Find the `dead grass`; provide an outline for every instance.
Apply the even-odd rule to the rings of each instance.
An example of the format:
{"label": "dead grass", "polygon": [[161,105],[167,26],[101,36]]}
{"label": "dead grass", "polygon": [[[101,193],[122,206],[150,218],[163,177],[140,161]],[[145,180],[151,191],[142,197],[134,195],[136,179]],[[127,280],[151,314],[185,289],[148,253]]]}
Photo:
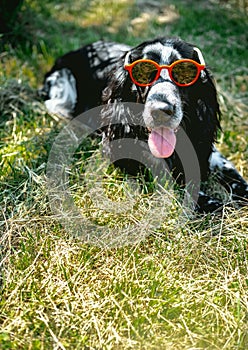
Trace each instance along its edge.
{"label": "dead grass", "polygon": [[220,219],[211,221],[203,226],[202,219],[187,223],[181,230],[181,235],[173,235],[173,217],[166,221],[163,236],[156,233],[142,243],[126,248],[104,250],[83,244],[67,235],[51,216],[31,217],[30,213],[22,212],[22,217],[6,221],[7,229],[0,243],[6,248],[2,263],[4,270],[4,287],[2,296],[4,301],[1,305],[1,340],[6,349],[13,345],[19,348],[36,348],[81,349],[87,344],[88,348],[121,349],[190,349],[194,348],[215,349],[245,349],[247,342],[247,256],[246,238],[248,231],[247,211],[243,210],[239,214],[226,211]]}

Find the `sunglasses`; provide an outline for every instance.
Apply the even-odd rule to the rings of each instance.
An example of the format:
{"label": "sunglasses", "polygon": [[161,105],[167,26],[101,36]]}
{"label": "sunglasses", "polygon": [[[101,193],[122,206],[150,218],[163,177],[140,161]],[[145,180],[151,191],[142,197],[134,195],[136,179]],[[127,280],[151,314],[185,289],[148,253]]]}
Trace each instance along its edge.
{"label": "sunglasses", "polygon": [[167,69],[171,80],[177,85],[182,87],[189,86],[195,83],[199,77],[200,73],[205,67],[205,63],[201,54],[200,58],[203,64],[199,64],[199,63],[193,60],[189,59],[181,59],[174,62],[170,65],[160,65],[152,60],[146,59],[141,59],[137,60],[130,64],[126,63],[128,62],[129,55],[127,55],[125,61],[124,65],[124,69],[128,71],[130,76],[133,83],[139,86],[144,87],[152,85],[159,78],[162,69]]}

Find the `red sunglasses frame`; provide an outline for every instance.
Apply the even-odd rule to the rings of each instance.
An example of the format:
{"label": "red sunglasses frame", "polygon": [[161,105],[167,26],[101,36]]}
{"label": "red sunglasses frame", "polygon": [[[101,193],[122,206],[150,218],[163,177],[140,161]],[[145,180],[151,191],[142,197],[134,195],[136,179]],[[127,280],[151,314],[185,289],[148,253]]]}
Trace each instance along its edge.
{"label": "red sunglasses frame", "polygon": [[[205,64],[200,64],[197,62],[193,60],[189,59],[181,59],[174,62],[170,65],[160,65],[156,62],[152,60],[148,59],[140,59],[128,64],[124,63],[124,69],[128,71],[131,79],[135,85],[137,85],[141,87],[151,86],[159,77],[162,69],[167,69],[171,80],[177,85],[182,87],[189,86],[193,85],[197,80],[199,77],[201,71],[205,69]],[[179,83],[173,79],[172,73],[172,69],[178,64],[182,62],[189,62],[194,64],[197,68],[197,72],[196,76],[191,82],[187,84],[183,84]],[[132,70],[134,66],[141,62],[147,62],[152,64],[156,67],[157,71],[157,73],[155,77],[152,82],[145,84],[140,83],[135,80],[132,74]],[[125,61],[128,60],[127,56]]]}

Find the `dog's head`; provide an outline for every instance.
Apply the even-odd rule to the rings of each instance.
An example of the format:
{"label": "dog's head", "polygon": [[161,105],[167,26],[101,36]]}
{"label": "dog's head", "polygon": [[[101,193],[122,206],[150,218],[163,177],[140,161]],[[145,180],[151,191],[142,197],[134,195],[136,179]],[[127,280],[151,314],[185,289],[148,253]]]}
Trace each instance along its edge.
{"label": "dog's head", "polygon": [[[150,149],[154,156],[164,158],[169,157],[174,151],[176,140],[176,132],[180,125],[182,125],[193,142],[203,143],[207,142],[210,144],[214,141],[219,124],[218,116],[219,112],[215,86],[209,70],[205,67],[205,63],[201,51],[193,45],[189,44],[182,40],[176,39],[160,38],[155,40],[143,43],[129,51],[120,61],[110,80],[110,84],[104,93],[104,100],[116,100],[128,102],[136,101],[144,104],[143,118],[146,126],[149,131],[149,137],[148,141]],[[186,60],[196,62],[195,68],[198,72],[197,79],[192,79],[193,84],[182,81],[176,82],[178,70],[186,68],[181,66],[176,70],[172,71],[170,67],[180,60]],[[146,86],[146,78],[142,75],[147,68],[144,64],[154,62],[157,66],[163,67],[158,74],[156,69],[153,78],[151,78]],[[145,60],[142,68],[140,64],[135,66],[136,72],[134,74],[133,63],[141,60]],[[190,80],[185,72],[185,78]],[[139,79],[139,84],[135,79]]]}

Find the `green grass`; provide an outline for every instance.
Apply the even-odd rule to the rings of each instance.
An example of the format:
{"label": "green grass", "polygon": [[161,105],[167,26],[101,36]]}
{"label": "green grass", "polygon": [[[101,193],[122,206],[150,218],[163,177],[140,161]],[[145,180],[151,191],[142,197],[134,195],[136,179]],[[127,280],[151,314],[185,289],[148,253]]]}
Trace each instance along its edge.
{"label": "green grass", "polygon": [[[220,137],[218,146],[234,163],[243,176],[248,178],[247,125],[247,19],[243,8],[238,9],[232,1],[229,8],[224,2],[175,0],[171,5],[167,2],[157,2],[157,7],[150,7],[149,2],[119,1],[36,1],[26,0],[11,33],[1,38],[0,69],[0,274],[0,348],[4,350],[15,349],[73,349],[98,350],[102,349],[193,350],[246,350],[248,346],[248,301],[247,297],[248,243],[248,209],[225,209],[220,216],[195,216],[189,209],[186,213],[173,193],[162,190],[154,196],[140,193],[135,179],[123,181],[117,172],[110,173],[95,153],[94,157],[89,157],[93,144],[86,142],[75,156],[70,176],[71,195],[82,216],[98,227],[100,234],[107,232],[114,234],[134,231],[133,244],[104,248],[91,242],[95,233],[89,225],[83,233],[91,238],[88,243],[72,234],[56,217],[56,212],[50,208],[49,195],[46,179],[46,167],[52,144],[65,123],[46,112],[35,91],[42,83],[43,77],[58,56],[89,42],[102,38],[133,44],[158,35],[178,35],[200,47],[215,75],[220,96],[224,132]],[[159,217],[160,226],[150,226]],[[213,192],[220,189],[213,187]]]}

